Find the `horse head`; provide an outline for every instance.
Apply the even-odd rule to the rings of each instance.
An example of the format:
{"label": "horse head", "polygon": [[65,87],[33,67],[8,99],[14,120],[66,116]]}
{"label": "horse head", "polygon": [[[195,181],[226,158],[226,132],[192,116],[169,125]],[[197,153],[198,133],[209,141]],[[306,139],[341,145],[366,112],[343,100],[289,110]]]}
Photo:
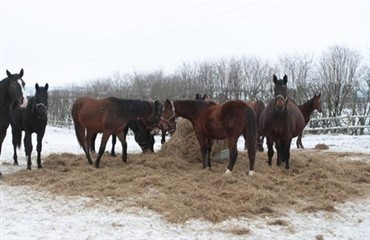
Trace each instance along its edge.
{"label": "horse head", "polygon": [[321,98],[321,94],[320,92],[317,96],[316,93],[313,98],[313,103],[314,109],[315,109],[319,112],[321,113],[322,111],[321,101],[320,96]]}
{"label": "horse head", "polygon": [[164,103],[164,109],[160,120],[162,127],[163,125],[164,130],[168,131],[171,135],[175,132],[176,128],[176,115],[174,106],[172,101],[171,101],[167,99],[166,100]]}
{"label": "horse head", "polygon": [[275,103],[274,105],[276,110],[280,112],[283,112],[287,106],[288,100],[287,80],[287,75],[284,75],[283,79],[277,79],[277,78],[274,74],[273,78],[274,86],[274,91]]}
{"label": "horse head", "polygon": [[7,69],[6,72],[7,76],[9,80],[8,91],[9,96],[12,101],[16,101],[16,104],[18,104],[23,108],[27,106],[27,98],[24,92],[25,84],[25,83],[22,78],[24,73],[23,69],[21,69],[19,74],[11,74]]}
{"label": "horse head", "polygon": [[159,131],[159,122],[160,122],[164,107],[162,102],[159,100],[155,100],[154,102],[152,101],[147,102],[150,104],[150,110],[147,111],[151,113],[150,114],[147,118],[142,118],[140,119],[144,124],[147,128],[149,130],[153,133]]}
{"label": "horse head", "polygon": [[33,106],[36,111],[37,115],[39,119],[43,119],[47,118],[48,99],[48,88],[49,86],[47,82],[44,87],[40,87],[37,82],[35,85],[35,87],[36,91],[34,99],[34,106]]}

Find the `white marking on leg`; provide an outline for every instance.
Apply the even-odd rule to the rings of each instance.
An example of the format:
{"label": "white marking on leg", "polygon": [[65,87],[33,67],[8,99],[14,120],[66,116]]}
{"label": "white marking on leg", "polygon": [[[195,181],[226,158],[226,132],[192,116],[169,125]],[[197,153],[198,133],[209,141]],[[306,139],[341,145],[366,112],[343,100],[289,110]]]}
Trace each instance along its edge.
{"label": "white marking on leg", "polygon": [[248,172],[249,177],[250,176],[252,176],[256,173],[252,170]]}
{"label": "white marking on leg", "polygon": [[228,169],[226,169],[225,174],[226,175],[231,175],[233,173]]}

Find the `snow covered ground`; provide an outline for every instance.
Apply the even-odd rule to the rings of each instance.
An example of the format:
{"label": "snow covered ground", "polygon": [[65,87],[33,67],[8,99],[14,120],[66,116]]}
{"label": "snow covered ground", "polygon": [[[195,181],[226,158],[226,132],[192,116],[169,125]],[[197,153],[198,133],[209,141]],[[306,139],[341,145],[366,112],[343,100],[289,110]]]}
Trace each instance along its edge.
{"label": "snow covered ground", "polygon": [[[293,211],[278,219],[287,222],[287,226],[267,224],[274,219],[263,218],[255,219],[233,219],[216,224],[200,221],[190,221],[185,224],[169,224],[156,213],[145,209],[129,208],[124,212],[116,212],[107,206],[89,206],[90,198],[65,197],[56,196],[42,192],[38,192],[27,187],[10,187],[0,181],[1,193],[0,240],[52,239],[227,239],[318,239],[322,237],[326,239],[369,239],[370,233],[370,198],[356,202],[345,203],[337,206],[338,212],[334,213],[323,212],[298,214]],[[348,151],[370,153],[370,136],[322,135],[306,135],[303,139],[304,146],[309,150],[319,143],[324,143],[328,145],[331,151]],[[67,152],[82,154],[82,149],[78,146],[73,129],[65,129],[48,126],[43,145],[43,154]],[[26,161],[23,154],[23,150],[19,151],[20,168],[12,166],[12,155],[11,134],[9,130],[3,145],[1,159],[5,163],[1,167],[2,174],[6,174],[26,167]],[[141,151],[139,147],[134,141],[132,136],[128,136],[128,152],[137,154]],[[246,235],[237,235],[230,233],[239,229],[249,230]],[[159,136],[157,137],[155,147],[157,151],[160,147]],[[238,149],[243,149],[244,140],[240,140]],[[293,143],[291,149],[296,149]],[[32,144],[36,145],[35,138]],[[120,146],[116,150],[120,152]],[[107,150],[112,146],[108,145]]]}

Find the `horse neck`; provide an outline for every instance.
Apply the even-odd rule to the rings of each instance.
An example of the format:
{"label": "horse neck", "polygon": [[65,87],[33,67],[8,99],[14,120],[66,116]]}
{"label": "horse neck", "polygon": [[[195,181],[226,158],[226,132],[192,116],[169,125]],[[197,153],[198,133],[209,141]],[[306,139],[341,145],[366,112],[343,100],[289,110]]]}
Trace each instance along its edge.
{"label": "horse neck", "polygon": [[[201,107],[205,105],[206,104],[199,104],[200,102],[191,101],[187,100],[179,100],[173,102],[175,109],[175,113],[180,116],[190,121],[192,121],[196,114],[200,109]],[[203,103],[207,103],[203,101],[201,102]]]}
{"label": "horse neck", "polygon": [[313,99],[311,99],[309,100],[303,104],[298,106],[298,107],[301,111],[306,121],[307,117],[309,119],[315,109],[314,110]]}

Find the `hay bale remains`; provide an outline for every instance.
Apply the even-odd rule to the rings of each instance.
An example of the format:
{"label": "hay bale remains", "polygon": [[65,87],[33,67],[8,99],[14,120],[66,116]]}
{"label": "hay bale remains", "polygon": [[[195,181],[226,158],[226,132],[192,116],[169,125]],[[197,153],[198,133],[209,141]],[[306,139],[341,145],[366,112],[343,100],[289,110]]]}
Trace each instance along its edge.
{"label": "hay bale remains", "polygon": [[325,144],[317,144],[316,146],[315,144],[315,149],[322,150],[328,150],[329,148],[329,146]]}
{"label": "hay bale remains", "polygon": [[[169,141],[164,144],[159,152],[160,155],[165,156],[175,156],[181,159],[185,160],[190,163],[197,162],[202,162],[200,150],[200,146],[193,129],[191,122],[185,119],[182,119],[178,122],[175,133],[172,136]],[[220,156],[221,151],[227,148],[227,140],[215,140],[213,145],[212,150],[211,156],[213,160],[220,160],[219,156]]]}

